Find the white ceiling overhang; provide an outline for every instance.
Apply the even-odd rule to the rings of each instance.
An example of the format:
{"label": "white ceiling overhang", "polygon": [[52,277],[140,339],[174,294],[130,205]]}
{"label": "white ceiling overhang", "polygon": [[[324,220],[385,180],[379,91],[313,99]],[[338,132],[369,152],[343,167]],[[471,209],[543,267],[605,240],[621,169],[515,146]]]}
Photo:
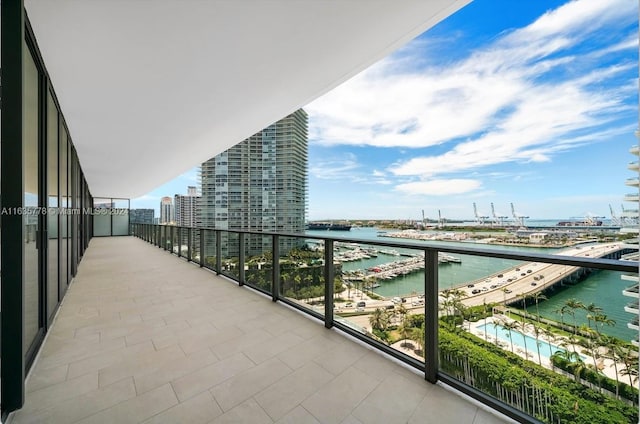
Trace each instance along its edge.
{"label": "white ceiling overhang", "polygon": [[138,197],[221,152],[320,96],[390,53],[465,5],[471,0],[148,0],[25,0],[25,7],[80,159],[88,184],[94,196]]}

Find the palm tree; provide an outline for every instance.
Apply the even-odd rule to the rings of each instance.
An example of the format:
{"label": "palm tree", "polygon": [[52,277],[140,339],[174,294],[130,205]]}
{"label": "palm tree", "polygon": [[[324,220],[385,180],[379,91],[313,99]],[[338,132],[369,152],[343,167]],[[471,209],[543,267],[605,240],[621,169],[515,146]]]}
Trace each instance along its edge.
{"label": "palm tree", "polygon": [[407,338],[405,327],[405,321],[407,321],[408,310],[405,308],[403,304],[400,304],[395,307],[394,313],[398,315],[400,319],[401,327],[403,331],[403,339]]}
{"label": "palm tree", "polygon": [[410,338],[419,346],[421,354],[424,358],[424,354],[425,336],[424,323],[422,323],[420,327],[413,327],[413,328],[410,334]]}
{"label": "palm tree", "polygon": [[542,366],[540,352],[540,347],[539,336],[542,331],[537,325],[533,325],[533,329],[536,341],[536,346],[538,358],[539,365]]}
{"label": "palm tree", "polygon": [[619,348],[617,339],[604,335],[600,335],[600,341],[601,345],[607,349],[606,353],[602,355],[605,358],[611,359],[613,363],[611,364],[614,368],[616,381],[616,398],[620,397],[619,396],[619,383],[620,385],[619,377],[618,362],[620,359],[618,355],[618,348]]}
{"label": "palm tree", "polygon": [[638,358],[637,354],[633,354],[630,349],[621,346],[617,346],[618,350],[616,352],[620,359],[623,363],[625,367],[619,370],[621,375],[627,375],[629,378],[629,385],[633,387],[633,376],[637,381],[638,373]]}
{"label": "palm tree", "polygon": [[527,316],[527,303],[526,305],[527,299],[528,297],[526,293],[519,293],[521,294],[516,294],[516,297],[520,299],[521,299],[524,313],[522,315],[522,322],[524,323]]}
{"label": "palm tree", "polygon": [[561,328],[564,330],[565,325],[564,320],[564,315],[567,311],[569,309],[565,306],[563,306],[553,311],[555,314],[559,314],[561,319]]}
{"label": "palm tree", "polygon": [[600,314],[603,310],[603,309],[597,306],[592,302],[590,304],[585,306],[583,304],[583,309],[587,312],[587,316],[588,324],[589,328],[591,328],[591,320],[593,320],[597,314]]}
{"label": "palm tree", "polygon": [[577,352],[572,352],[566,349],[555,352],[552,356],[552,360],[555,358],[562,358],[567,362],[567,366],[568,370],[574,374],[575,381],[579,383],[581,373],[585,368],[584,362],[580,356]]}
{"label": "palm tree", "polygon": [[565,303],[566,306],[571,309],[570,315],[571,314],[574,322],[573,327],[574,325],[574,334],[578,335],[577,334],[577,329],[578,329],[575,315],[575,311],[578,309],[584,309],[584,304],[574,298],[567,300]]}
{"label": "palm tree", "polygon": [[519,324],[515,321],[504,321],[502,324],[503,327],[508,330],[509,334],[509,338],[511,343],[511,348],[513,354],[514,352],[514,348],[512,336],[512,331],[518,328]]}
{"label": "palm tree", "polygon": [[[593,317],[595,324],[596,330],[600,335],[602,329],[604,325],[611,326],[615,326],[616,322],[615,320],[608,318],[606,314],[595,313],[597,314]],[[598,330],[598,325],[600,325],[600,330]]]}
{"label": "palm tree", "polygon": [[499,323],[494,320],[492,323],[494,327],[495,333],[495,340],[496,346],[499,346],[498,333]]}
{"label": "palm tree", "polygon": [[523,338],[525,354],[525,357],[528,359],[529,354],[528,353],[527,343],[526,328],[527,324],[523,319],[523,322],[519,324],[518,325],[516,321],[517,326],[516,327],[516,331],[522,334]]}
{"label": "palm tree", "polygon": [[484,322],[485,323],[484,328],[484,337],[485,341],[489,340],[487,338],[487,309],[486,298],[483,298],[483,302]]}
{"label": "palm tree", "polygon": [[388,328],[389,322],[389,318],[388,313],[384,310],[380,308],[376,308],[373,312],[371,316],[369,317],[369,321],[372,327],[372,329],[377,330],[384,332]]}
{"label": "palm tree", "polygon": [[547,300],[547,297],[541,292],[536,292],[529,296],[534,299],[536,307],[536,314],[538,323],[540,323],[539,302],[542,301]]}
{"label": "palm tree", "polygon": [[600,344],[596,342],[594,337],[591,337],[596,334],[592,329],[583,326],[581,330],[589,334],[589,338],[584,341],[583,344],[586,349],[581,352],[591,356],[593,360],[593,368],[596,373],[598,385],[599,389],[601,389],[600,370],[596,361],[601,357],[598,350],[600,346]]}
{"label": "palm tree", "polygon": [[625,375],[629,376],[630,385],[633,387],[632,384],[632,380],[637,383],[638,382],[639,374],[638,363],[634,361],[635,362],[632,362],[626,367],[620,370],[621,375]]}
{"label": "palm tree", "polygon": [[[543,334],[547,337],[548,343],[549,352],[549,356],[550,360],[553,355],[552,347],[552,343],[555,343],[557,339],[556,334],[551,331],[551,327],[549,325],[548,327],[541,330]],[[551,363],[552,369],[554,369],[554,365],[552,360]]]}

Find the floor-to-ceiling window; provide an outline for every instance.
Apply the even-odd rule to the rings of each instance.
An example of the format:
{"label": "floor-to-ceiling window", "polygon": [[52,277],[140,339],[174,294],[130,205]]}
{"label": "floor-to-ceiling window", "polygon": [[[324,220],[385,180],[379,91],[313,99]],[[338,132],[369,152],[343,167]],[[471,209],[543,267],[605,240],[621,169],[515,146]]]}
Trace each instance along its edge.
{"label": "floor-to-ceiling window", "polygon": [[67,234],[68,230],[67,190],[68,178],[67,174],[68,162],[68,138],[66,130],[62,122],[60,122],[60,139],[59,162],[60,166],[59,179],[59,197],[60,219],[60,242],[59,246],[60,270],[60,298],[64,295],[68,281],[68,238]]}
{"label": "floor-to-ceiling window", "polygon": [[46,216],[47,224],[47,318],[51,319],[59,300],[58,275],[59,266],[58,261],[59,212],[58,207],[58,158],[59,154],[58,141],[58,111],[52,95],[49,91],[47,97],[47,212]]}
{"label": "floor-to-ceiling window", "polygon": [[40,189],[39,178],[39,142],[40,118],[39,109],[40,87],[40,74],[30,51],[25,42],[23,55],[24,61],[23,71],[24,75],[23,98],[23,159],[22,168],[24,187],[23,209],[17,213],[22,213],[24,253],[24,296],[25,296],[23,353],[26,355],[36,338],[41,327],[40,304],[39,243],[38,237],[40,232],[39,223],[40,210],[39,193]]}

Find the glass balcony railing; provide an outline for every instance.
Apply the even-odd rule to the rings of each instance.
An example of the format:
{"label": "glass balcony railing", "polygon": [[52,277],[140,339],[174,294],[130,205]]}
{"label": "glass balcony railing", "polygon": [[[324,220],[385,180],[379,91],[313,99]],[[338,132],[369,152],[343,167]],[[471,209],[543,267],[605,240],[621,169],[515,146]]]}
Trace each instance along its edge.
{"label": "glass balcony railing", "polygon": [[486,249],[411,241],[368,240],[226,230],[170,227],[146,224],[133,224],[132,234],[239,283],[251,287],[316,318],[328,328],[334,327],[423,372],[428,381],[445,383],[520,422],[572,423],[577,422],[638,422],[638,348],[633,342],[638,334],[627,328],[628,314],[624,312],[625,300],[613,310],[600,303],[598,296],[593,302],[579,302],[573,298],[572,289],[581,285],[607,287],[624,299],[617,284],[623,274],[637,274],[637,263],[618,260],[625,252],[621,244],[609,243],[576,249],[562,256],[512,250]]}

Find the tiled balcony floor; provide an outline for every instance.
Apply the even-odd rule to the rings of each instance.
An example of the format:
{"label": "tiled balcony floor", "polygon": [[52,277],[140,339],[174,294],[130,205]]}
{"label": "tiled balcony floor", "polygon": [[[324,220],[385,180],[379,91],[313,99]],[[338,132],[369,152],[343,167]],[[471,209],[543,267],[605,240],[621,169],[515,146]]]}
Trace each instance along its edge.
{"label": "tiled balcony floor", "polygon": [[13,423],[331,423],[470,423],[479,424],[507,422],[447,389],[426,382],[421,375],[346,337],[338,331],[325,329],[322,324],[250,290],[243,288],[135,238],[93,238],[28,381],[25,407],[10,418]]}

